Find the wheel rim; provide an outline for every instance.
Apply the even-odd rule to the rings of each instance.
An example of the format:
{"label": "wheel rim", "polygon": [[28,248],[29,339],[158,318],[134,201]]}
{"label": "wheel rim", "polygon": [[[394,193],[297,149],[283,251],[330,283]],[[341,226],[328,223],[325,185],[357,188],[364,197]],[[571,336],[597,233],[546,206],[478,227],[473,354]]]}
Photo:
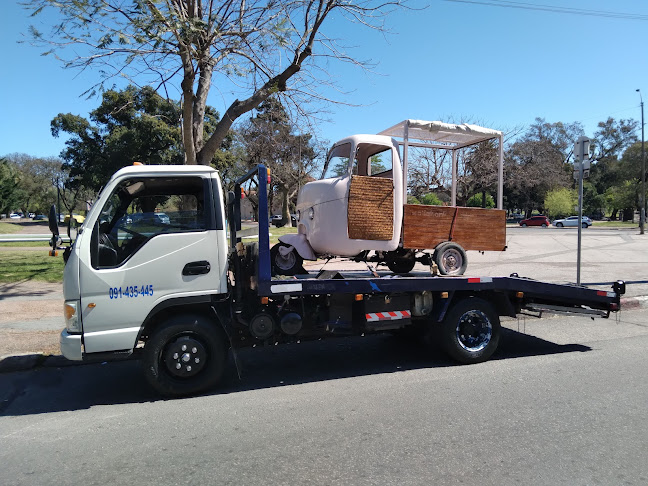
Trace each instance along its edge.
{"label": "wheel rim", "polygon": [[471,310],[462,315],[456,327],[456,333],[457,341],[462,348],[470,352],[477,352],[486,348],[491,340],[493,328],[489,318],[486,314],[479,310]]}
{"label": "wheel rim", "polygon": [[457,249],[451,248],[444,251],[442,257],[442,262],[445,269],[448,274],[452,274],[458,272],[461,268],[463,264],[463,258],[460,252]]}
{"label": "wheel rim", "polygon": [[188,378],[196,375],[203,369],[207,361],[208,353],[204,345],[194,336],[182,335],[167,344],[162,354],[162,358],[168,372],[175,377],[184,378]]}
{"label": "wheel rim", "polygon": [[297,261],[294,250],[284,256],[278,252],[275,258],[275,264],[278,269],[286,271],[286,270],[290,270],[295,266]]}

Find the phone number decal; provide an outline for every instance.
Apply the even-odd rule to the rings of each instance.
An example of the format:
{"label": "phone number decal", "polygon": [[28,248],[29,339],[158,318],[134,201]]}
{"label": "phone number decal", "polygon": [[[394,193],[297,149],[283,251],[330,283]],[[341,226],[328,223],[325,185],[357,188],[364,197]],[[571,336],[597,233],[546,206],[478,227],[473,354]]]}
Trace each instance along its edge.
{"label": "phone number decal", "polygon": [[137,286],[114,287],[109,289],[109,298],[112,299],[130,298],[145,297],[153,296],[154,291],[153,288],[153,284]]}

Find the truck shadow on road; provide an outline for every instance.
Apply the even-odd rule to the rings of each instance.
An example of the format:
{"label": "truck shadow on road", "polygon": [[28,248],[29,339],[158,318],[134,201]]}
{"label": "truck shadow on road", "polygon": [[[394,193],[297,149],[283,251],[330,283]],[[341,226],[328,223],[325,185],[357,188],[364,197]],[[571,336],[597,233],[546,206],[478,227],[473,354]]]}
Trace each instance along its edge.
{"label": "truck shadow on road", "polygon": [[[385,334],[365,337],[355,337],[241,350],[237,355],[242,377],[240,381],[232,357],[222,384],[205,395],[218,395],[246,392],[261,389],[388,373],[395,373],[418,369],[430,369],[458,366],[439,351],[430,351],[409,340]],[[87,409],[99,405],[152,402],[165,399],[156,395],[145,382],[137,360],[55,368],[44,367],[27,372],[5,373],[0,375],[0,389],[7,390],[0,399],[0,416],[14,416]],[[553,354],[590,351],[589,347],[577,344],[561,345],[504,328],[499,348],[491,360],[503,360]]]}

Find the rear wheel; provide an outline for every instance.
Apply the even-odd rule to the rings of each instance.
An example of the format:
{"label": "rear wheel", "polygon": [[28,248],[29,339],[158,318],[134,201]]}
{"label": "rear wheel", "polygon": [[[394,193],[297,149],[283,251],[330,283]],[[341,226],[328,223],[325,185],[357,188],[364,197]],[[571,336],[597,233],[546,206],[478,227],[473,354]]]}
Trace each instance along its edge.
{"label": "rear wheel", "polygon": [[450,275],[455,276],[464,274],[467,267],[467,257],[464,249],[458,244],[450,242],[446,242],[437,246],[434,252],[433,257],[434,262],[437,264],[439,271],[442,275]]}
{"label": "rear wheel", "polygon": [[521,226],[522,227],[527,227],[527,224],[526,223],[522,223]]}
{"label": "rear wheel", "polygon": [[542,226],[544,228],[548,227],[547,226],[547,224],[546,223],[542,223],[541,227]]}
{"label": "rear wheel", "polygon": [[145,376],[150,385],[159,393],[169,396],[180,396],[194,394],[215,386],[221,379],[224,371],[228,348],[223,331],[211,320],[199,315],[179,315],[171,318],[155,330],[145,345],[142,361]]}
{"label": "rear wheel", "polygon": [[561,227],[562,228],[564,226],[563,223],[557,223],[556,225],[557,227]]}
{"label": "rear wheel", "polygon": [[498,346],[501,328],[498,315],[489,303],[480,298],[472,297],[460,301],[452,307],[442,323],[441,340],[443,348],[449,356],[461,363],[468,364],[486,361],[494,353]]}
{"label": "rear wheel", "polygon": [[588,224],[586,223],[582,223],[582,228],[588,229],[586,228],[588,228]]}

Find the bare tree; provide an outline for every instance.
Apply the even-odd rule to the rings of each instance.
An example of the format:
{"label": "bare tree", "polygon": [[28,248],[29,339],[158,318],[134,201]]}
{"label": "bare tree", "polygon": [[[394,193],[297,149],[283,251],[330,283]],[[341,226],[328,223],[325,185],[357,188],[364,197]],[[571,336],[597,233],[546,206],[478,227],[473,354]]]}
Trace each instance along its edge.
{"label": "bare tree", "polygon": [[[179,86],[182,99],[182,135],[187,164],[209,164],[235,120],[256,107],[274,93],[284,93],[307,100],[317,95],[317,89],[327,76],[314,62],[306,63],[316,55],[360,65],[364,63],[347,54],[336,39],[327,36],[321,26],[334,15],[337,22],[344,19],[353,24],[382,30],[385,15],[404,1],[342,0],[237,0],[27,0],[27,6],[34,16],[49,8],[56,10],[61,20],[47,35],[31,26],[31,35],[35,44],[49,49],[46,53],[58,56],[67,68],[98,69],[103,79],[88,92],[103,88],[104,82],[123,77],[136,84],[153,84],[168,95],[168,89]],[[233,85],[241,96],[230,103],[211,134],[204,135],[205,106],[212,84],[223,93]]]}

